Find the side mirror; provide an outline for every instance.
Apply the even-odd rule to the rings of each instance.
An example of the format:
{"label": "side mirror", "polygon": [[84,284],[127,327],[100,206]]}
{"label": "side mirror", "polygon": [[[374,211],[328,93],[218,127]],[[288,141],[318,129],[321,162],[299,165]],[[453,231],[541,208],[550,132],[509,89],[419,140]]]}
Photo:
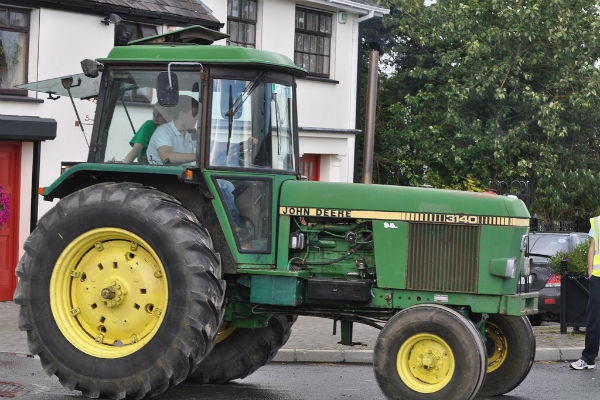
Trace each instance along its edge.
{"label": "side mirror", "polygon": [[86,60],[82,60],[80,64],[81,64],[82,70],[85,76],[91,78],[95,78],[99,76],[99,74],[103,69],[103,64],[102,64],[90,59],[84,59]]}
{"label": "side mirror", "polygon": [[158,103],[162,106],[175,106],[178,102],[179,96],[178,79],[176,74],[172,72],[163,71],[158,74],[157,81],[157,91]]}

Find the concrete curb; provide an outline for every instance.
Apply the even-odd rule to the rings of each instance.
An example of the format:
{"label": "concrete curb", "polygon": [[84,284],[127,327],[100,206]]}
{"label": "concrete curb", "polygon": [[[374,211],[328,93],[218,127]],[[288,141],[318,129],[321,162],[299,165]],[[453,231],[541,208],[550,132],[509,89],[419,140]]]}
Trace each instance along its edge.
{"label": "concrete curb", "polygon": [[[277,354],[271,362],[290,363],[330,363],[371,364],[373,361],[373,350],[324,350],[292,349],[282,348]],[[578,360],[581,355],[583,347],[575,347],[573,348],[540,348],[536,349],[535,362],[540,361],[557,362]]]}
{"label": "concrete curb", "polygon": [[293,363],[345,363],[368,364],[373,362],[373,350],[327,350],[289,349],[283,348],[278,351],[272,362]]}
{"label": "concrete curb", "polygon": [[[373,360],[373,350],[348,350],[326,349],[299,349],[281,348],[271,362],[284,363],[336,363],[359,364],[372,364]],[[568,348],[537,348],[534,361],[539,362],[560,362],[573,361],[580,358],[583,347],[572,347]],[[7,354],[21,357],[40,358],[35,356],[22,349],[14,351],[0,350],[0,354]]]}
{"label": "concrete curb", "polygon": [[574,347],[570,348],[538,348],[536,351],[535,361],[552,361],[556,362],[565,361],[572,361],[576,360],[580,358],[582,353],[583,347]]}
{"label": "concrete curb", "polygon": [[[284,363],[336,363],[359,364],[373,364],[373,350],[339,350],[331,349],[327,350],[311,349],[295,349],[281,348],[271,362]],[[576,360],[580,358],[583,347],[574,347],[570,348],[537,348],[534,361],[539,362],[563,362]],[[20,357],[39,358],[38,356],[34,356],[29,353],[25,352],[0,351],[0,354],[5,354],[14,355]]]}

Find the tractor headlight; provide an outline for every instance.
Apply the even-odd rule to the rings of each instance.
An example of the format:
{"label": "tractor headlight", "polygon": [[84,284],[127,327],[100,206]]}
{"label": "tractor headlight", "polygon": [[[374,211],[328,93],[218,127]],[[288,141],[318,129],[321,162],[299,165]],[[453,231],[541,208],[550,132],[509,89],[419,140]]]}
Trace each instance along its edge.
{"label": "tractor headlight", "polygon": [[514,258],[509,258],[508,260],[507,258],[506,266],[505,277],[510,278],[514,278],[516,273],[517,267],[517,260]]}
{"label": "tractor headlight", "polygon": [[492,259],[490,263],[490,273],[493,275],[504,278],[514,278],[516,273],[517,267],[517,260],[514,258],[509,258],[507,259]]}

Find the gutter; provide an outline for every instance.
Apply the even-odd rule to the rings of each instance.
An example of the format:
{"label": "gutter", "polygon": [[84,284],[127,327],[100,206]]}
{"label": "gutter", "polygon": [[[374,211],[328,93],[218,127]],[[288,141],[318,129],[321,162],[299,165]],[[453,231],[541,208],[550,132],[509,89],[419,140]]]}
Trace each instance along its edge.
{"label": "gutter", "polygon": [[[374,10],[370,10],[367,15],[360,16],[357,20],[359,24],[367,20],[374,18],[375,14]],[[388,12],[389,14],[389,11]]]}
{"label": "gutter", "polygon": [[325,2],[333,4],[346,11],[350,11],[355,12],[359,15],[359,23],[374,17],[380,17],[384,15],[389,14],[389,9],[377,6],[373,6],[364,4],[361,4],[351,0],[324,0]]}

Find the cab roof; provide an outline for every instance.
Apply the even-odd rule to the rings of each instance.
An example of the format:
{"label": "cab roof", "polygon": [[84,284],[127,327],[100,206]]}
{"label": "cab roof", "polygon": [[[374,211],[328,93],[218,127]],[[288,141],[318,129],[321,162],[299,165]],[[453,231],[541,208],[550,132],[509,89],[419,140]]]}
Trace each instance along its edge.
{"label": "cab roof", "polygon": [[277,53],[249,48],[229,46],[184,44],[171,44],[146,44],[122,46],[113,48],[106,58],[101,58],[96,61],[109,64],[116,63],[143,63],[154,62],[158,63],[179,62],[192,62],[208,64],[225,64],[233,66],[238,65],[259,65],[268,66],[278,69],[284,69],[296,75],[306,75],[306,70],[294,64],[292,60],[285,56]]}

